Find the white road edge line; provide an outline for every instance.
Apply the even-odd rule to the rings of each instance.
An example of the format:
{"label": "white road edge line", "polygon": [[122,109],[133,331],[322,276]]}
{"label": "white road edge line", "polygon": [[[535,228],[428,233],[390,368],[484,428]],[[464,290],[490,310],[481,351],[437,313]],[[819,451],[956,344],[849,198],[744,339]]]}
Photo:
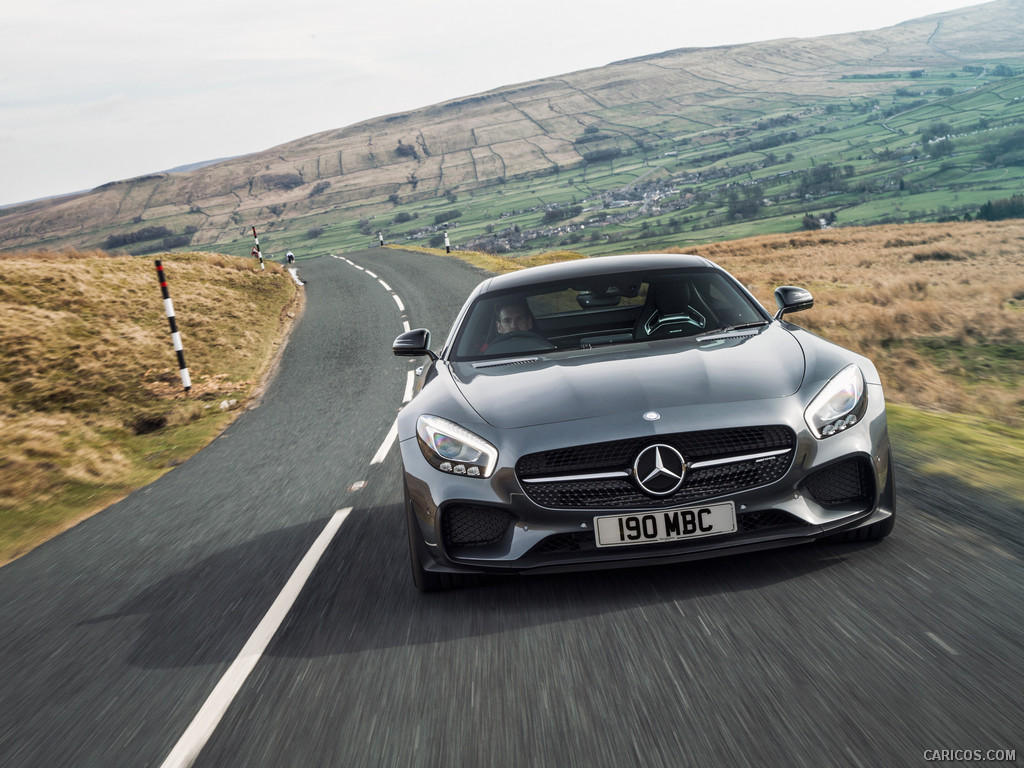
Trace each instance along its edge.
{"label": "white road edge line", "polygon": [[224,714],[271,641],[327,547],[352,509],[348,507],[336,512],[298,565],[281,592],[234,661],[225,673],[198,713],[163,763],[160,768],[189,768],[217,727]]}
{"label": "white road edge line", "polygon": [[385,459],[389,451],[391,446],[397,438],[397,417],[391,427],[383,442],[370,462],[371,465],[381,464]]}

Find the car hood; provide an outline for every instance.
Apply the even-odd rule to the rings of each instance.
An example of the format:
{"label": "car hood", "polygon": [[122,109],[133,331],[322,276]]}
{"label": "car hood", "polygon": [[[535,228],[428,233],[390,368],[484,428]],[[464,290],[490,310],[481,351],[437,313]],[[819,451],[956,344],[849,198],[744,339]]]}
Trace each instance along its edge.
{"label": "car hood", "polygon": [[699,343],[681,340],[650,342],[622,347],[556,353],[453,365],[451,371],[455,385],[482,419],[497,428],[508,429],[634,412],[641,413],[683,405],[718,404],[793,395],[800,387],[806,366],[801,346],[789,332],[774,323],[756,334],[732,334]]}

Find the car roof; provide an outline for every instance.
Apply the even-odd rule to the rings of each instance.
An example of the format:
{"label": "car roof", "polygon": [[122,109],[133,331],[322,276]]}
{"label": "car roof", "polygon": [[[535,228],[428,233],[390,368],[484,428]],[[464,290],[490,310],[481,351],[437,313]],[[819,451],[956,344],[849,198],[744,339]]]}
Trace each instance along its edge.
{"label": "car roof", "polygon": [[702,257],[684,254],[645,254],[592,257],[527,268],[493,277],[480,287],[480,292],[505,291],[540,283],[643,270],[671,268],[717,267],[714,263]]}

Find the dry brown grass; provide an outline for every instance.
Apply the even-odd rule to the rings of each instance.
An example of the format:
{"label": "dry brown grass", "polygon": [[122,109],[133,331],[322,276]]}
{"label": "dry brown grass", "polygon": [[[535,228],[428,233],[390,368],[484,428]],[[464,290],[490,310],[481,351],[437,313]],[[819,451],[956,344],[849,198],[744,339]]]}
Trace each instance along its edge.
{"label": "dry brown grass", "polygon": [[783,284],[799,284],[814,293],[815,309],[792,317],[792,321],[829,339],[870,356],[880,368],[889,400],[933,410],[977,414],[1016,426],[1024,423],[1024,220],[838,229],[797,235],[775,235],[696,247],[688,250],[706,256],[740,277],[766,307],[774,308],[773,288]]}
{"label": "dry brown grass", "polygon": [[[485,270],[496,273],[502,273],[520,270],[530,267],[584,258],[586,255],[573,251],[557,251],[541,253],[525,256],[506,256],[477,251],[455,250],[450,255]],[[443,249],[420,246],[400,245],[394,245],[389,247],[400,250],[428,253],[436,255],[446,255]]]}
{"label": "dry brown grass", "polygon": [[261,272],[253,260],[209,254],[162,255],[193,384],[190,394],[183,391],[153,260],[95,252],[33,252],[0,256],[0,507],[0,563],[84,513],[96,509],[181,462],[231,417],[218,407],[225,398],[245,403],[283,333],[289,305],[297,296],[295,283],[276,263]]}

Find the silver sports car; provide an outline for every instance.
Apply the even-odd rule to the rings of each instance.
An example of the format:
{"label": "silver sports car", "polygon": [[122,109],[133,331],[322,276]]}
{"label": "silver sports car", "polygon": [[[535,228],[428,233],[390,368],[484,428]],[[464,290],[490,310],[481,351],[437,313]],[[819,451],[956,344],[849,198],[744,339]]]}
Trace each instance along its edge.
{"label": "silver sports car", "polygon": [[417,393],[397,419],[414,585],[425,592],[455,586],[468,574],[535,573],[667,563],[833,538],[860,540],[884,538],[894,528],[895,495],[884,399],[878,373],[871,361],[786,321],[784,316],[813,306],[808,291],[788,285],[775,290],[778,311],[772,317],[734,277],[712,262],[695,256],[654,254],[592,258],[533,268],[485,279],[468,297],[439,353],[431,351],[429,330],[412,330],[394,340],[394,355],[429,357],[418,376]]}

